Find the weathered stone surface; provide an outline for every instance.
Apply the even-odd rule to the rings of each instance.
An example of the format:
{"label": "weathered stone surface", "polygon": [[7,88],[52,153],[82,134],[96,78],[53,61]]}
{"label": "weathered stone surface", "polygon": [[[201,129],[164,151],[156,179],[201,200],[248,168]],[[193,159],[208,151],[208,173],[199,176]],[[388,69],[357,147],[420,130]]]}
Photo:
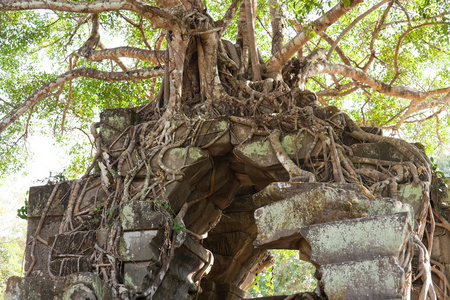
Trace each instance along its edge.
{"label": "weathered stone surface", "polygon": [[392,145],[386,142],[379,142],[375,143],[365,143],[352,145],[353,152],[354,156],[364,157],[368,158],[377,159],[388,161],[400,162],[403,161],[408,161],[408,159],[402,154]]}
{"label": "weathered stone surface", "polygon": [[[235,147],[233,151],[235,155],[247,163],[261,169],[270,169],[275,167],[280,164],[278,159],[268,139],[256,137],[250,141],[241,144]],[[281,143],[286,152],[291,159],[305,159],[310,149],[310,145],[313,145],[314,137],[307,132],[303,132],[298,134],[287,134],[281,138]],[[317,155],[319,147],[316,145],[311,153],[311,156]]]}
{"label": "weathered stone surface", "polygon": [[[100,114],[100,136],[104,145],[112,150],[119,149],[123,147],[124,142],[126,138],[126,135],[121,136],[120,140],[116,140],[121,134],[125,129],[132,125],[136,124],[137,119],[137,115],[134,109],[126,108],[119,108],[117,109],[108,109],[104,111]],[[111,144],[116,141],[114,145]]]}
{"label": "weathered stone surface", "polygon": [[[206,263],[208,266],[212,258],[206,249],[202,247],[199,243],[194,241],[188,236],[183,245],[175,250],[174,257],[171,263],[170,268],[153,299],[175,300],[190,299],[189,294],[195,292],[196,285],[194,284],[199,278],[199,272],[209,270],[203,270]],[[128,288],[133,289],[138,292],[143,292],[148,288],[150,283],[159,271],[162,265],[157,260],[137,262],[124,262],[124,278],[125,284]],[[174,291],[169,295],[164,291]]]}
{"label": "weathered stone surface", "polygon": [[399,184],[398,187],[398,200],[404,203],[410,204],[413,208],[416,215],[418,213],[423,200],[423,195],[424,191],[423,187],[421,183],[412,183],[408,184]]}
{"label": "weathered stone surface", "polygon": [[[112,299],[112,294],[111,290],[108,285],[103,282],[98,275],[91,273],[79,273],[70,275],[65,278],[65,286],[70,288],[65,291],[62,300],[83,299],[96,299],[101,300]],[[90,296],[94,298],[84,298],[79,296]]]}
{"label": "weathered stone surface", "polygon": [[120,240],[120,246],[119,250],[120,256],[123,261],[151,261],[155,262],[158,260],[159,252],[158,247],[151,246],[153,244],[157,244],[157,242],[152,242],[155,238],[158,239],[157,237],[159,232],[158,230],[144,230],[142,231],[130,231],[124,232]]}
{"label": "weathered stone surface", "polygon": [[77,257],[79,258],[71,257],[66,257],[64,258],[59,258],[53,259],[50,263],[50,267],[51,271],[54,276],[66,276],[74,273],[83,272],[91,272],[92,270],[91,265],[87,257]]}
{"label": "weathered stone surface", "polygon": [[337,300],[344,299],[371,299],[375,300],[382,299],[402,299],[404,279],[404,272],[394,257],[382,257],[377,259],[325,265],[321,265],[322,276],[325,292],[329,299]]}
{"label": "weathered stone surface", "polygon": [[316,182],[312,183],[290,182],[272,182],[259,192],[253,195],[253,200],[258,207],[260,207],[285,199],[292,197],[296,195],[310,191],[316,188],[323,187],[327,187],[363,193],[362,187],[356,184],[350,183],[324,183]]}
{"label": "weathered stone surface", "polygon": [[401,202],[384,199],[369,199],[363,195],[351,190],[346,190],[325,186],[321,186],[310,191],[302,193],[260,208],[255,211],[255,221],[258,228],[258,235],[254,245],[266,248],[272,247],[284,249],[298,249],[298,245],[294,242],[301,239],[300,228],[306,226],[347,219],[351,219],[383,214],[410,211],[411,207],[407,204],[402,204]]}
{"label": "weathered stone surface", "polygon": [[5,300],[19,300],[23,299],[32,300],[53,299],[56,293],[56,287],[62,283],[60,282],[51,280],[40,277],[29,277],[25,278],[14,276],[9,278],[6,284],[6,288],[4,296]]}
{"label": "weathered stone surface", "polygon": [[[200,147],[204,149],[207,149],[209,153],[215,157],[224,155],[231,151],[233,146],[231,143],[230,130],[230,123],[228,118],[222,117],[218,117],[218,118],[206,120],[201,120],[200,127],[198,131],[198,136],[196,140],[191,142],[191,146]],[[175,140],[181,140],[188,134],[188,130],[185,124],[181,124],[175,132]]]}
{"label": "weathered stone surface", "polygon": [[148,288],[148,284],[144,284],[149,280],[145,277],[150,275],[147,268],[149,264],[153,263],[155,262],[143,262],[124,262],[123,266],[124,272],[124,285],[128,288],[134,290],[139,293],[144,292]]}
{"label": "weathered stone surface", "polygon": [[76,231],[62,234],[58,234],[53,236],[48,239],[49,245],[53,245],[53,248],[56,255],[58,253],[63,254],[77,254],[82,253],[88,255],[92,252],[94,248],[93,246],[97,239],[97,235],[96,231]]}
{"label": "weathered stone surface", "polygon": [[149,201],[136,201],[125,204],[120,213],[120,218],[123,231],[131,231],[153,229],[158,229],[164,225],[164,216],[162,213],[154,211],[154,203]]}
{"label": "weathered stone surface", "polygon": [[215,206],[213,202],[208,199],[205,199],[191,206],[188,211],[188,216],[185,221],[186,227],[190,230],[198,234],[202,234],[206,233],[218,223],[222,216],[222,212],[219,208]]}
{"label": "weathered stone surface", "polygon": [[[29,203],[28,210],[27,214],[29,218],[40,217],[43,211],[46,206],[55,185],[46,185],[40,186],[30,187],[29,194]],[[71,184],[73,182],[64,182],[61,183],[49,209],[47,216],[62,216],[67,206]]]}
{"label": "weathered stone surface", "polygon": [[[433,244],[432,249],[431,258],[437,261],[444,262],[442,263],[450,264],[450,234],[448,234],[444,228],[436,226],[435,230],[435,234],[433,240]],[[449,272],[445,274],[449,277],[450,277],[450,272]]]}
{"label": "weathered stone surface", "polygon": [[216,157],[225,155],[233,149],[231,142],[230,133],[228,129],[230,128],[230,122],[225,119],[216,119],[214,120],[207,120],[202,127],[198,140],[196,145],[206,149],[210,152],[212,156]]}
{"label": "weathered stone surface", "polygon": [[301,233],[308,241],[312,249],[312,253],[311,260],[321,265],[349,261],[357,261],[369,259],[378,256],[386,256],[399,257],[407,244],[411,243],[412,222],[412,218],[407,212],[394,214],[377,216],[326,223],[304,227],[300,229]]}
{"label": "weathered stone surface", "polygon": [[[39,242],[37,242],[35,248],[34,254],[36,261],[30,276],[43,276],[44,278],[48,278],[48,268],[47,266],[49,247]],[[32,261],[31,254],[31,249],[33,238],[36,232],[40,219],[41,218],[29,218],[28,221],[27,238],[27,242],[25,250],[25,271],[28,270],[31,265]],[[45,241],[59,233],[59,228],[61,220],[61,217],[48,217],[44,223],[40,231],[39,236]]]}
{"label": "weathered stone surface", "polygon": [[240,231],[236,232],[224,233],[217,235],[210,235],[204,242],[204,246],[214,252],[213,253],[225,256],[233,256],[246,244],[253,242],[253,240],[247,233]]}

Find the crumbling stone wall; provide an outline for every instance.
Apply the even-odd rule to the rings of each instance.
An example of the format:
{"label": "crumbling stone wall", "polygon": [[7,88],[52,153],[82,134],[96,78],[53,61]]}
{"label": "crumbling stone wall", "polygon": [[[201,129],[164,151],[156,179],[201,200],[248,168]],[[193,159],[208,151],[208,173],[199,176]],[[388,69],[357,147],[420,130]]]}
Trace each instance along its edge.
{"label": "crumbling stone wall", "polygon": [[[26,258],[24,278],[11,278],[5,295],[7,299],[134,299],[139,298],[170,299],[243,299],[257,274],[272,263],[272,258],[266,249],[300,249],[300,258],[316,265],[319,284],[315,293],[300,293],[296,298],[362,299],[408,299],[411,295],[413,275],[430,262],[411,258],[420,256],[425,249],[422,241],[429,204],[429,185],[431,178],[425,164],[426,156],[413,146],[396,140],[381,140],[381,131],[376,128],[364,128],[359,135],[346,134],[351,126],[345,123],[346,117],[332,109],[314,112],[317,116],[308,115],[312,111],[304,110],[295,120],[305,118],[302,129],[293,126],[290,131],[268,135],[267,128],[288,126],[275,117],[262,124],[235,117],[189,120],[174,120],[170,128],[159,136],[152,135],[153,120],[146,120],[133,109],[103,111],[100,123],[93,126],[98,152],[92,166],[80,180],[30,188]],[[449,260],[442,249],[447,237],[436,230],[431,258],[442,265],[442,274],[448,273]],[[312,117],[333,124],[317,133]],[[425,281],[430,272],[425,272],[415,284],[429,288]],[[155,140],[170,140],[155,147]],[[338,134],[330,141],[333,132],[326,128],[333,128]],[[370,140],[363,140],[364,132],[369,134]],[[339,151],[332,153],[340,142]],[[280,153],[279,144],[285,153]]]}

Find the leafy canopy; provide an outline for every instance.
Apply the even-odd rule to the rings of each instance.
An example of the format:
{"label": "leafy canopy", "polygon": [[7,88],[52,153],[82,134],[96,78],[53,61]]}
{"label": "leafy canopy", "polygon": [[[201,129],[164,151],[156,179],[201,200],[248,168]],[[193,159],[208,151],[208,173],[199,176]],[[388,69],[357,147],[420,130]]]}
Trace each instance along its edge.
{"label": "leafy canopy", "polygon": [[[304,57],[319,48],[326,49],[325,54],[311,69],[307,75],[306,88],[316,92],[322,105],[339,106],[363,126],[379,126],[403,138],[423,142],[429,152],[450,140],[448,110],[450,86],[450,49],[449,44],[450,2],[437,0],[415,1],[349,1],[273,1],[261,0],[254,2],[256,8],[255,31],[256,44],[265,63],[273,57],[272,40],[275,30],[272,26],[274,11],[278,12],[282,21],[282,41],[284,45],[303,32],[309,39],[295,52],[294,57]],[[93,61],[76,53],[90,37],[93,24],[89,8],[85,13],[56,9],[28,10],[21,4],[34,1],[4,1],[0,6],[0,114],[3,123],[14,108],[20,107],[35,91],[62,74],[75,68],[89,68],[106,72],[120,72],[164,65],[164,61],[146,60],[124,56]],[[89,159],[89,130],[100,111],[109,108],[141,106],[155,100],[161,81],[160,77],[114,82],[82,77],[68,81],[46,94],[4,130],[0,136],[0,173],[4,176],[19,169],[26,158],[23,148],[27,136],[38,133],[55,135],[58,141],[71,147],[72,166],[68,171],[69,175],[79,173]],[[98,14],[100,42],[93,50],[99,51],[120,46],[127,46],[151,51],[166,50],[164,24],[137,9],[113,11],[106,9]],[[216,21],[220,20],[236,7],[236,13],[221,37],[235,43],[238,35],[241,1],[204,1],[207,13]],[[318,20],[337,5],[353,8],[321,31]],[[98,3],[103,1],[52,1],[80,5],[85,2]],[[152,9],[164,1],[147,1],[146,5]],[[170,7],[163,11],[181,19]],[[47,1],[41,1],[42,8],[49,8]],[[181,5],[199,2],[185,0]],[[124,1],[109,1],[105,7],[112,3]]]}

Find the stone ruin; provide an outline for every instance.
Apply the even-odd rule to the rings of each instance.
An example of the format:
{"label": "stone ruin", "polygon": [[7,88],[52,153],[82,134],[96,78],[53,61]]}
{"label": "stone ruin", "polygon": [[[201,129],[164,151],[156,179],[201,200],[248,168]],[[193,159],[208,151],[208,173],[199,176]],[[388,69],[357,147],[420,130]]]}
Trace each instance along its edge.
{"label": "stone ruin", "polygon": [[[25,276],[9,278],[4,299],[213,299],[222,300],[249,299],[248,290],[258,274],[274,262],[268,249],[299,249],[299,259],[315,264],[318,284],[314,292],[300,292],[295,295],[266,297],[261,299],[423,299],[436,293],[442,299],[449,297],[448,283],[450,271],[450,234],[441,226],[435,228],[425,222],[431,211],[429,189],[432,178],[427,158],[418,148],[399,140],[383,136],[379,128],[363,128],[353,135],[346,115],[330,107],[313,111],[323,123],[309,122],[311,110],[300,111],[290,131],[278,116],[262,122],[235,117],[183,120],[172,120],[173,128],[158,135],[151,135],[155,121],[147,120],[135,109],[107,110],[101,114],[101,122],[92,126],[98,151],[93,164],[81,179],[31,188],[29,194],[27,245],[25,252]],[[165,144],[154,146],[157,140],[170,140]],[[297,118],[302,119],[303,126],[297,127]],[[363,133],[370,134],[370,139],[362,139]],[[265,134],[268,128],[277,133]],[[430,269],[430,253],[434,268]]]}

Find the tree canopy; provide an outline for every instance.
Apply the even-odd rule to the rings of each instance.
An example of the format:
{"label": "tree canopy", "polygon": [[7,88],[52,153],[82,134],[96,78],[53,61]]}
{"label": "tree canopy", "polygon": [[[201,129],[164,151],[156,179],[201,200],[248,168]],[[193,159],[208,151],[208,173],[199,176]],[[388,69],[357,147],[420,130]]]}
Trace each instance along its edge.
{"label": "tree canopy", "polygon": [[[293,94],[311,90],[313,98],[323,106],[334,105],[342,108],[362,126],[378,126],[404,138],[420,140],[430,151],[450,138],[447,114],[450,101],[449,26],[450,2],[437,0],[415,1],[367,1],[359,0],[325,1],[230,0],[216,1],[182,0],[160,1],[123,0],[71,1],[4,0],[0,2],[0,110],[1,170],[3,175],[19,167],[23,159],[21,144],[28,135],[39,131],[55,134],[59,140],[68,143],[76,132],[89,139],[89,129],[99,112],[107,108],[143,106],[159,112],[160,120],[175,114],[197,115],[252,115],[264,113],[264,103],[270,102],[279,109],[270,109],[271,113],[281,113],[283,101],[289,105]],[[80,153],[81,145],[74,144],[73,153]],[[262,98],[261,92],[271,92]]]}

